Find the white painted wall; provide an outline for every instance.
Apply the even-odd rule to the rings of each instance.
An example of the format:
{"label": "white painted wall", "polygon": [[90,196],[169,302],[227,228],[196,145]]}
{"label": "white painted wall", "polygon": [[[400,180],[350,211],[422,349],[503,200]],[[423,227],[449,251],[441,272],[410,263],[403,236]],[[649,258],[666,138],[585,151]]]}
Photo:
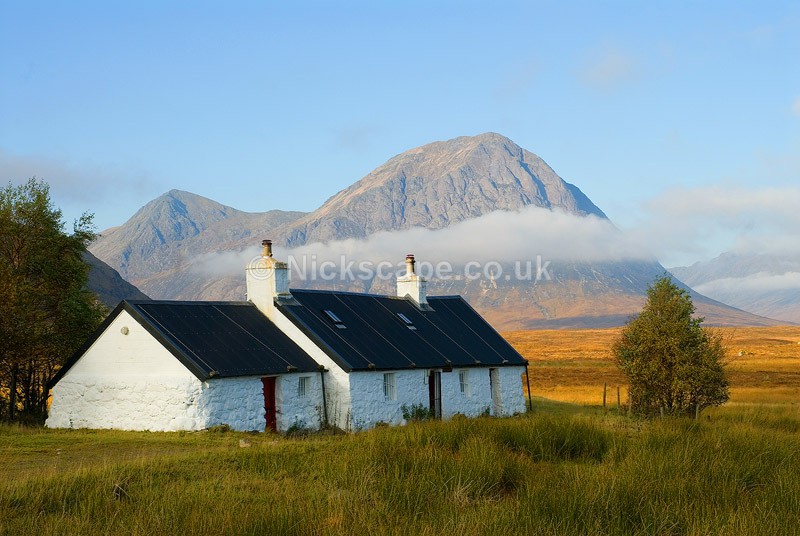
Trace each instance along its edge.
{"label": "white painted wall", "polygon": [[501,407],[501,415],[507,416],[526,412],[526,401],[523,388],[522,376],[525,372],[525,366],[508,366],[498,368],[500,381]]}
{"label": "white painted wall", "polygon": [[[421,369],[413,370],[381,371],[358,371],[350,373],[350,389],[351,409],[350,418],[347,430],[359,430],[371,428],[378,422],[383,422],[389,424],[400,424],[404,422],[402,414],[402,405],[410,406],[416,404],[422,404],[427,408],[429,404],[428,385],[424,382],[428,371]],[[391,372],[395,373],[396,400],[387,400],[384,393],[384,372]]]}
{"label": "white painted wall", "polygon": [[[359,430],[371,428],[377,423],[403,424],[402,405],[409,407],[418,403],[429,408],[429,388],[427,380],[430,371],[425,369],[389,371],[360,371],[350,373],[350,388],[351,412],[348,430]],[[487,366],[479,368],[455,369],[451,372],[441,372],[442,417],[446,419],[458,414],[473,417],[488,413],[494,414],[490,382],[490,370]],[[525,400],[523,395],[521,376],[525,367],[498,367],[501,415],[511,415],[525,412]],[[384,372],[394,372],[396,385],[396,400],[387,400],[384,394]],[[467,371],[469,387],[467,394],[461,392],[459,374],[461,370]]]}
{"label": "white painted wall", "polygon": [[[322,389],[320,373],[293,373],[279,376],[276,383],[277,425],[278,431],[284,432],[295,425],[302,428],[313,429],[319,429],[323,420]],[[308,388],[305,396],[301,396],[298,390],[300,378],[308,378]]]}
{"label": "white painted wall", "polygon": [[[491,414],[492,402],[488,368],[465,368],[463,369],[455,369],[451,372],[443,372],[441,376],[442,398],[442,414],[445,419],[457,414],[473,417],[481,415],[488,410]],[[461,393],[459,375],[461,371],[466,371],[469,387],[467,393]]]}
{"label": "white painted wall", "polygon": [[263,391],[263,386],[260,376],[211,379],[202,383],[200,396],[196,400],[198,408],[197,430],[219,425],[229,425],[233,430],[248,431],[264,431],[266,426]]}

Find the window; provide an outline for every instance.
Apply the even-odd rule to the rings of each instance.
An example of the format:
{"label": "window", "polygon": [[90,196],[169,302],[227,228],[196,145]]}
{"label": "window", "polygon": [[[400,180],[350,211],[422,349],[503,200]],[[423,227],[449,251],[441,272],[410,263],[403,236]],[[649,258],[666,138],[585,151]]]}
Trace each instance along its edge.
{"label": "window", "polygon": [[384,393],[385,400],[397,400],[396,381],[396,377],[395,373],[384,373],[383,377]]}
{"label": "window", "polygon": [[469,373],[468,369],[459,371],[459,375],[460,391],[462,395],[466,396],[470,396]]}
{"label": "window", "polygon": [[416,328],[413,324],[412,320],[409,319],[405,314],[401,313],[397,313],[397,315],[410,330],[416,330]]}
{"label": "window", "polygon": [[307,397],[309,392],[310,386],[310,377],[306,376],[302,377],[299,377],[298,381],[298,385],[297,396],[303,398]]}
{"label": "window", "polygon": [[338,329],[346,329],[346,327],[341,319],[332,311],[328,309],[323,310],[323,311],[327,317],[331,320]]}

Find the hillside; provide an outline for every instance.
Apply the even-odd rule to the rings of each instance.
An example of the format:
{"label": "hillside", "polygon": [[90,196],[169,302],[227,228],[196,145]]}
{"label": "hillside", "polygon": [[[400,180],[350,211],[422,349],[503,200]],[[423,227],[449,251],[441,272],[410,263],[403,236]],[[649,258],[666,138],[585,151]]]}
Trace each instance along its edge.
{"label": "hillside", "polygon": [[[603,327],[619,325],[640,309],[647,286],[666,269],[642,251],[620,251],[617,256],[587,257],[575,234],[576,229],[602,230],[596,240],[618,240],[618,234],[603,212],[577,187],[564,181],[540,158],[500,134],[490,133],[428,144],[400,154],[333,196],[313,213],[283,212],[245,213],[193,194],[173,190],[147,204],[122,226],[107,231],[90,249],[143,291],[158,299],[244,299],[243,265],[257,252],[261,238],[273,239],[280,254],[300,250],[313,256],[325,250],[335,258],[346,251],[355,262],[367,255],[365,241],[379,242],[384,260],[400,261],[405,254],[423,249],[435,235],[418,233],[423,229],[433,233],[449,231],[445,243],[461,247],[462,260],[452,259],[459,270],[468,259],[490,260],[485,252],[508,230],[507,224],[497,222],[497,214],[508,214],[517,219],[512,242],[493,259],[503,264],[506,275],[513,272],[510,258],[520,254],[520,244],[528,244],[529,259],[542,252],[535,245],[544,238],[556,246],[548,258],[554,277],[546,281],[466,278],[430,281],[430,294],[461,294],[499,329],[526,329],[542,327]],[[695,294],[698,309],[712,324],[741,325],[767,325],[774,323]],[[393,294],[393,281],[374,279],[345,281],[293,280],[292,286],[341,289]],[[582,244],[601,251],[606,244],[593,244],[584,235]],[[519,220],[538,221],[539,226],[519,226]],[[481,223],[491,221],[496,230],[487,233]]]}
{"label": "hillside", "polygon": [[143,293],[137,288],[122,278],[118,272],[88,252],[84,256],[84,260],[90,265],[90,269],[88,281],[88,288],[97,294],[98,298],[104,305],[110,309],[114,307],[121,301],[125,299],[148,299],[148,296]]}

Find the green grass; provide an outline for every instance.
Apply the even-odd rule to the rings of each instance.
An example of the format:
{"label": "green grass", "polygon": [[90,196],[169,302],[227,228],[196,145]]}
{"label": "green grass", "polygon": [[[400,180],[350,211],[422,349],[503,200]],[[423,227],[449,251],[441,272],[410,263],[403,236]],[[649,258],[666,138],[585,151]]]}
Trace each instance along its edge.
{"label": "green grass", "polygon": [[[0,427],[0,534],[213,534],[590,534],[789,534],[797,531],[796,517],[800,507],[800,414],[796,407],[737,407],[712,410],[699,421],[678,419],[644,422],[534,401],[538,410],[526,416],[504,419],[454,419],[449,422],[426,422],[350,435],[289,439],[266,434],[214,433],[139,433],[49,430]],[[252,446],[240,449],[238,440],[245,439]]]}

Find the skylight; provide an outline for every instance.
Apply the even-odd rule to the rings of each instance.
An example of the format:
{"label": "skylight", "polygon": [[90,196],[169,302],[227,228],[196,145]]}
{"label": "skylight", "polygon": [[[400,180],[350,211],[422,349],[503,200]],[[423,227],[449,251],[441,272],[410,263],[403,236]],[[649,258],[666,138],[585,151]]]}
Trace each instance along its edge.
{"label": "skylight", "polygon": [[346,327],[341,319],[332,311],[328,309],[322,310],[327,316],[334,324],[337,328],[342,329],[346,329]]}
{"label": "skylight", "polygon": [[410,330],[414,330],[418,329],[413,325],[412,319],[411,321],[407,316],[402,313],[397,313],[397,315],[405,324]]}

